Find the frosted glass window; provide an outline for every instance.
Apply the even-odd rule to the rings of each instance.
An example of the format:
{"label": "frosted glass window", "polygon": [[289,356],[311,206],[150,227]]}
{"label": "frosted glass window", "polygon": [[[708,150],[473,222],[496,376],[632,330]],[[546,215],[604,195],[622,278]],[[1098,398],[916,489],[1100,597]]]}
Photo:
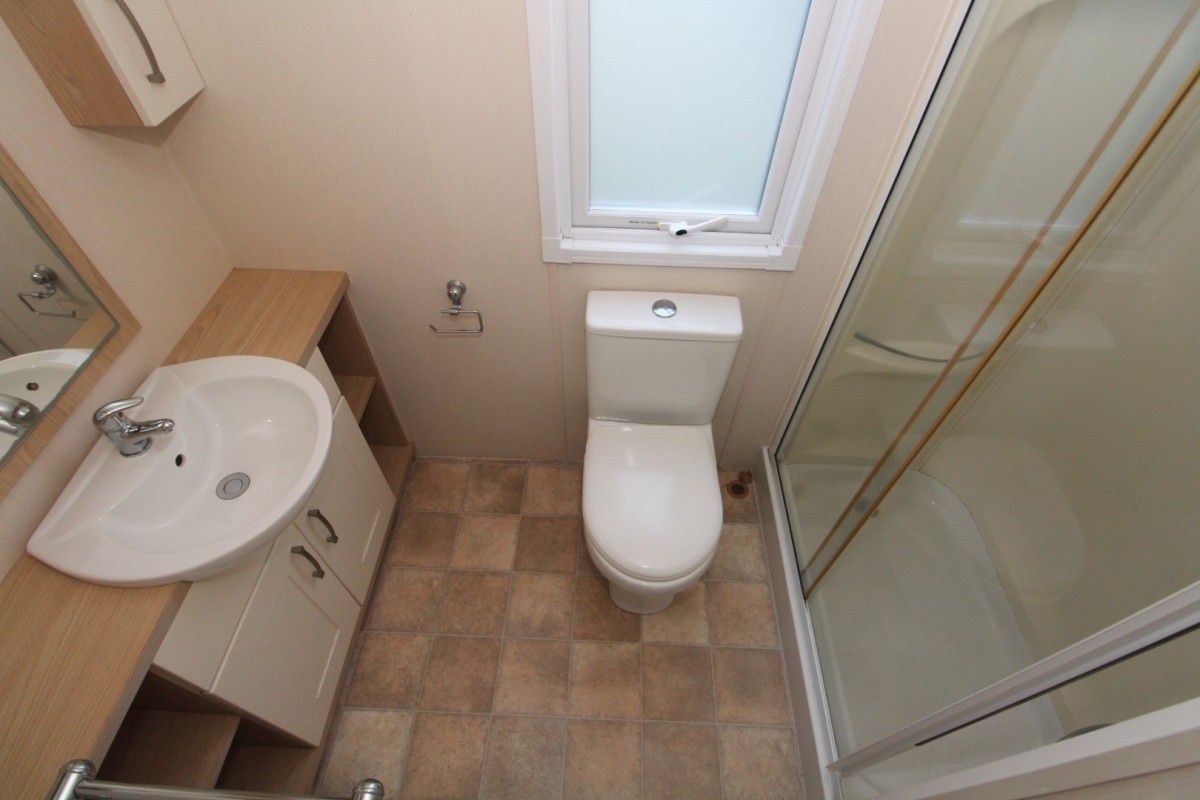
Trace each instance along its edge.
{"label": "frosted glass window", "polygon": [[593,0],[589,5],[589,205],[591,211],[660,211],[755,216],[759,213],[810,4],[793,0]]}

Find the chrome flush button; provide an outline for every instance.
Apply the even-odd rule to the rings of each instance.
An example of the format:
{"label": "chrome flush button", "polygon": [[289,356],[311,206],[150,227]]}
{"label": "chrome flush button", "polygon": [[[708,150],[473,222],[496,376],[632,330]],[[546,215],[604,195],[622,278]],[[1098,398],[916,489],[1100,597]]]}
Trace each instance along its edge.
{"label": "chrome flush button", "polygon": [[655,315],[661,318],[669,318],[675,315],[677,311],[677,307],[675,303],[666,299],[661,299],[653,303],[652,310]]}

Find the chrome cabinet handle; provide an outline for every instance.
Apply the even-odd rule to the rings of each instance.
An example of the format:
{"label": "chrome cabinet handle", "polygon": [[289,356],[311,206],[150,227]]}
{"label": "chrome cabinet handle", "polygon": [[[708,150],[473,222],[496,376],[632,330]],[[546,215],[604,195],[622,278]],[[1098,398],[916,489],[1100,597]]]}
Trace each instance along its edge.
{"label": "chrome cabinet handle", "polygon": [[294,554],[301,555],[307,559],[312,565],[314,569],[312,573],[312,577],[317,578],[324,578],[325,572],[314,557],[301,545],[297,545],[292,547],[290,552]]}
{"label": "chrome cabinet handle", "polygon": [[326,542],[337,544],[339,539],[334,528],[330,522],[319,509],[312,509],[307,512],[307,516],[318,520],[328,529],[328,535],[326,538]]}
{"label": "chrome cabinet handle", "polygon": [[114,0],[117,4],[131,26],[143,49],[151,67],[151,72],[145,76],[149,82],[156,84],[165,84],[165,77],[161,71],[151,45],[146,36],[140,24],[125,0]]}

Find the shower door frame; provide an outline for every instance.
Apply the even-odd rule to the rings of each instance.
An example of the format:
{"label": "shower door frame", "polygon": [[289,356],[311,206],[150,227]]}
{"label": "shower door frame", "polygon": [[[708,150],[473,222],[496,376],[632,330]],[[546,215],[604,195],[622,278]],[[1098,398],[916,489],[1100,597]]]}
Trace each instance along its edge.
{"label": "shower door frame", "polygon": [[[1194,765],[1200,752],[1200,697],[1110,725],[1106,729],[1040,747],[884,795],[879,800],[983,800],[1067,791]],[[781,430],[771,445],[764,447],[755,470],[758,504],[769,511],[761,517],[783,649],[790,703],[796,724],[800,760],[809,799],[843,800],[838,774],[828,768],[836,759],[836,749],[812,623],[800,588],[796,554],[782,500],[782,490],[775,467],[775,456],[782,437]]]}
{"label": "shower door frame", "polygon": [[[812,738],[800,744],[804,775],[820,775],[822,797],[840,800],[839,772],[877,762],[1027,700],[1200,623],[1200,581],[1064,649],[848,755],[838,759],[812,624],[807,607],[776,459],[793,416],[800,411],[807,387],[822,377],[818,351],[810,361],[769,446],[764,447],[758,485],[760,507],[773,509],[763,520],[798,734],[805,718],[810,719]],[[1021,791],[1062,791],[1193,764],[1200,749],[1200,697],[1115,724],[1103,731],[1042,747],[882,796],[889,799],[997,797],[996,790],[1019,796]],[[1200,92],[1200,73],[1194,72],[1045,277],[931,428],[935,430],[996,353],[1018,321],[1097,220],[1099,214],[1189,92]],[[910,153],[896,161],[893,186],[882,195],[874,216],[876,223],[862,236],[857,253],[861,260],[873,232],[886,219],[885,200],[904,186],[897,179],[904,158],[918,157],[926,142],[913,124]],[[822,325],[822,350],[838,332],[841,313],[857,294],[852,281],[854,270],[843,282],[837,304],[828,311]],[[967,19],[959,39],[971,40],[982,14]],[[944,98],[933,98],[924,115],[940,113]],[[927,87],[931,98],[939,76]],[[949,65],[942,77],[956,75]],[[928,434],[911,456],[921,451]],[[875,501],[880,503],[892,484]]]}

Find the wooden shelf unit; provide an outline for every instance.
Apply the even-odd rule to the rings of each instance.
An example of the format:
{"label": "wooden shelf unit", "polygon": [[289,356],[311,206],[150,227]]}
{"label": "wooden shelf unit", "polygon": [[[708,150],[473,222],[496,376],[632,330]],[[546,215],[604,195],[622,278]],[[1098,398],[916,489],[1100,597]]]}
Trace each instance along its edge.
{"label": "wooden shelf unit", "polygon": [[376,380],[374,376],[340,375],[335,374],[334,378],[340,391],[347,403],[357,422],[361,423],[363,415],[372,393]]}
{"label": "wooden shelf unit", "polygon": [[403,446],[381,445],[372,445],[371,450],[393,492],[399,501],[407,480],[407,476],[415,455],[415,448],[411,443]]}
{"label": "wooden shelf unit", "polygon": [[239,725],[239,717],[231,714],[202,713],[179,711],[134,709],[127,716],[100,770],[99,779],[119,782],[203,789],[215,788]]}
{"label": "wooden shelf unit", "polygon": [[362,431],[385,477],[399,501],[415,451],[404,432],[364,334],[349,300],[343,297],[334,312],[318,344],[320,350],[342,393],[358,420]]}

